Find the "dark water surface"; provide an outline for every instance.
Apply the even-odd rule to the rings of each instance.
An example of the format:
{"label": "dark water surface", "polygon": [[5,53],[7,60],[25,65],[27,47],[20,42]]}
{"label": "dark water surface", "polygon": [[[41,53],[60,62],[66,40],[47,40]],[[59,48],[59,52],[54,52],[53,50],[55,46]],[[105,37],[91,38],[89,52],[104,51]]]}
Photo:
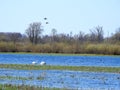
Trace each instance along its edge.
{"label": "dark water surface", "polygon": [[35,54],[0,54],[0,64],[30,64],[34,61],[38,63],[38,65],[41,61],[45,61],[48,65],[63,65],[78,66],[113,66],[120,67],[120,56],[72,56],[74,55],[69,56],[55,55]]}

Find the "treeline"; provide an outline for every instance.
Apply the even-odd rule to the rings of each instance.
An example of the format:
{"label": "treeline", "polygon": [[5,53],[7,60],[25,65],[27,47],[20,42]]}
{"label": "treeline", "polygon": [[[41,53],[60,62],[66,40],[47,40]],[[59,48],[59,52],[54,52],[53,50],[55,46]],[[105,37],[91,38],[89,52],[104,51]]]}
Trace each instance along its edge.
{"label": "treeline", "polygon": [[43,31],[43,29],[41,29],[41,23],[31,23],[29,27],[25,30],[25,34],[17,33],[0,33],[0,52],[29,52],[46,53],[66,53],[83,54],[97,54],[114,55],[120,55],[120,28],[110,36],[108,37],[104,37],[103,27],[99,26],[96,27],[92,29],[90,29],[90,32],[86,34],[84,32],[80,31],[78,34],[74,35],[73,35],[71,31],[69,34],[63,34],[65,33],[59,34],[58,34],[56,29],[52,29],[50,35],[42,35]]}

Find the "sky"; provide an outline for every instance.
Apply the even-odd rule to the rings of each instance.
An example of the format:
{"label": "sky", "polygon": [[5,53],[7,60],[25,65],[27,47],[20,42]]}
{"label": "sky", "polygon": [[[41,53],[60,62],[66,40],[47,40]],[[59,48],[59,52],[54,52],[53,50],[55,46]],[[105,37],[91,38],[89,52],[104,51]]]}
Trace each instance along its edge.
{"label": "sky", "polygon": [[[57,33],[64,33],[69,34],[71,31],[73,34],[77,34],[81,31],[85,33],[89,33],[91,28],[92,29],[93,29],[97,26],[103,26],[104,34],[106,36],[108,36],[116,31],[116,29],[120,27],[120,0],[0,0],[0,32],[19,32],[23,34],[24,34],[26,29],[28,28],[30,23],[37,22],[41,22],[44,29],[43,35],[44,34],[50,34],[52,29],[55,28],[57,31]],[[49,24],[45,24],[45,20],[43,19],[46,17]]]}

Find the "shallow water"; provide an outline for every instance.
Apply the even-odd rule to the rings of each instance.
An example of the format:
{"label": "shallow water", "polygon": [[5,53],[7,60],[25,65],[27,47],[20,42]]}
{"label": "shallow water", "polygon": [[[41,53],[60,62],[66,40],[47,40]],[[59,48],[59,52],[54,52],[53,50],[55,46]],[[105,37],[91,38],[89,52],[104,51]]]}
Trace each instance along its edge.
{"label": "shallow water", "polygon": [[[0,83],[3,84],[19,84],[33,85],[47,87],[66,88],[74,89],[78,89],[83,90],[84,87],[85,89],[86,90],[119,90],[120,86],[120,74],[114,73],[104,73],[88,72],[68,71],[62,70],[64,71],[58,70],[20,70],[4,69],[0,69],[0,76],[4,76],[23,77],[30,78],[32,77],[33,79],[26,80],[14,79],[8,79],[0,78]],[[111,56],[66,56],[52,55],[48,55],[42,54],[44,55],[32,54],[0,54],[0,64],[31,64],[31,62],[35,61],[39,63],[42,61],[44,61],[49,65],[59,65],[82,66],[109,66],[120,67],[120,58],[119,56],[115,57]],[[38,77],[42,77],[44,79],[39,80]],[[89,88],[94,88],[92,89],[87,89]]]}
{"label": "shallow water", "polygon": [[[0,69],[0,76],[6,76],[23,77],[33,77],[33,79],[29,80],[20,80],[12,79],[12,80],[0,78],[0,83],[4,84],[8,83],[7,84],[11,83],[9,84],[14,84],[21,85],[19,84],[33,85],[47,87],[65,88],[79,89],[80,88],[98,88],[109,89],[107,88],[114,90],[119,90],[120,86],[120,74],[114,73],[106,73],[92,72],[88,72],[72,71],[67,71],[63,70],[65,71],[57,70],[20,70],[4,69]],[[42,79],[38,79],[36,78],[40,76],[44,78]]]}
{"label": "shallow water", "polygon": [[30,64],[34,61],[35,61],[39,64],[41,61],[45,61],[48,65],[63,65],[78,66],[111,66],[120,67],[120,56],[114,57],[116,56],[66,56],[54,55],[36,54],[0,54],[0,64]]}

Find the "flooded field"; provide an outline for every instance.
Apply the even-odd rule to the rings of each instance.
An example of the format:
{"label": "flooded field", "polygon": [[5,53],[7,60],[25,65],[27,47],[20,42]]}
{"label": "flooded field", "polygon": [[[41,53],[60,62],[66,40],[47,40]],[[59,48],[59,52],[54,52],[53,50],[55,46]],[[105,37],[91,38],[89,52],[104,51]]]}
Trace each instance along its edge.
{"label": "flooded field", "polygon": [[[120,73],[116,73],[98,72],[77,71],[59,70],[18,70],[7,68],[9,69],[1,68],[0,71],[0,84],[5,85],[5,84],[20,85],[25,85],[42,87],[59,88],[65,88],[75,90],[73,89],[84,90],[119,90],[120,86]],[[52,65],[71,66],[103,66],[116,67],[120,67],[120,58],[119,56],[115,57],[111,56],[73,56],[47,55],[29,54],[0,54],[0,64],[28,64],[26,65],[32,64],[33,61],[37,62],[38,65],[41,61],[45,61],[47,64],[48,65]]]}
{"label": "flooded field", "polygon": [[38,63],[38,65],[41,61],[45,61],[48,65],[58,65],[69,66],[67,65],[72,66],[108,66],[112,67],[110,66],[120,67],[120,56],[115,57],[117,56],[68,56],[62,55],[64,56],[60,55],[54,55],[38,54],[0,54],[0,64],[30,64],[34,61]]}
{"label": "flooded field", "polygon": [[20,70],[4,69],[0,69],[0,83],[3,84],[9,84],[22,85],[20,84],[30,85],[46,87],[50,87],[63,88],[77,89],[82,88],[99,88],[108,89],[112,88],[116,90],[120,88],[120,74],[114,73],[105,73],[89,72],[72,71],[68,71],[62,70],[64,71],[58,70]]}

